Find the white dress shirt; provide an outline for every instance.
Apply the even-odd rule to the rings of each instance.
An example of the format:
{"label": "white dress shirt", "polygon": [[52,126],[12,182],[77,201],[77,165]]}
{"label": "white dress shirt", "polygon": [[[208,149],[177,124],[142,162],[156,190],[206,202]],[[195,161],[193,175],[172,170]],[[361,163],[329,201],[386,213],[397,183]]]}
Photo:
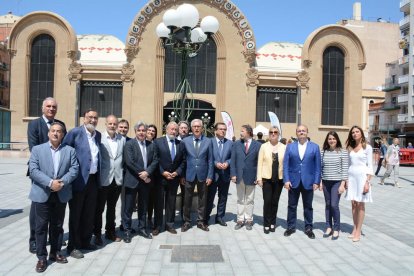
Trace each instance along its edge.
{"label": "white dress shirt", "polygon": [[95,130],[93,134],[92,134],[87,130],[85,126],[84,127],[85,131],[87,135],[89,145],[91,153],[91,159],[90,174],[94,174],[97,173],[98,167],[98,159],[99,149],[95,141],[96,134]]}
{"label": "white dress shirt", "polygon": [[300,144],[302,143],[298,142],[298,148],[300,159],[303,160],[306,149],[308,142],[307,140],[304,144]]}

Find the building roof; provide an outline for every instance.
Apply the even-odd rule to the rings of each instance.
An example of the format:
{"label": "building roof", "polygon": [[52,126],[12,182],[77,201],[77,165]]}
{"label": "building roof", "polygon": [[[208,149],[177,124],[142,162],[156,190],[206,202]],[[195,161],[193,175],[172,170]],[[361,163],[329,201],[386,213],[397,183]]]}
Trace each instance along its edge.
{"label": "building roof", "polygon": [[269,42],[263,46],[257,51],[256,55],[257,69],[260,71],[267,71],[290,72],[297,72],[301,71],[301,62],[302,44],[286,42]]}
{"label": "building roof", "polygon": [[10,11],[8,14],[4,15],[0,15],[0,24],[12,24],[14,23],[22,17],[18,16],[17,16],[13,14]]}
{"label": "building roof", "polygon": [[125,44],[117,38],[111,35],[77,35],[79,55],[79,61],[82,65],[115,66],[121,66],[127,62],[126,56],[124,52]]}

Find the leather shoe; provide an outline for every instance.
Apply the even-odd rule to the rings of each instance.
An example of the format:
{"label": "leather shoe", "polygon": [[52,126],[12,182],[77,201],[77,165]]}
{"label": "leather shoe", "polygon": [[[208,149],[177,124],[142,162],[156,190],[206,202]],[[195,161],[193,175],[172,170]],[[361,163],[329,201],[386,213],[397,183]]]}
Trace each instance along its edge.
{"label": "leather shoe", "polygon": [[35,254],[36,252],[36,241],[30,241],[29,244],[29,252]]}
{"label": "leather shoe", "polygon": [[101,246],[103,245],[103,241],[101,235],[95,235],[94,245],[95,244],[97,246]]}
{"label": "leather shoe", "polygon": [[207,225],[203,223],[199,223],[198,225],[197,223],[197,228],[198,228],[204,231],[208,232],[209,230],[209,229]]}
{"label": "leather shoe", "polygon": [[130,243],[132,238],[132,235],[130,231],[126,231],[125,234],[124,239],[123,239],[125,243]]}
{"label": "leather shoe", "polygon": [[245,224],[241,221],[238,221],[235,226],[234,229],[237,230],[241,229],[244,225]]}
{"label": "leather shoe", "polygon": [[264,227],[264,234],[269,234],[270,232],[270,227]]}
{"label": "leather shoe", "polygon": [[84,256],[82,252],[79,250],[75,249],[70,252],[70,256],[76,259],[80,259],[85,257]]}
{"label": "leather shoe", "polygon": [[114,242],[120,242],[121,240],[121,238],[117,236],[115,232],[106,232],[105,234],[105,238],[108,240],[110,240]]}
{"label": "leather shoe", "polygon": [[330,237],[333,233],[332,229],[330,232],[326,232],[323,234],[323,238],[326,238]]}
{"label": "leather shoe", "polygon": [[252,230],[253,222],[247,221],[246,224],[246,230],[250,230],[248,231]]}
{"label": "leather shoe", "polygon": [[47,267],[47,261],[45,260],[38,260],[36,267],[36,272],[41,273],[45,271]]}
{"label": "leather shoe", "polygon": [[156,236],[159,235],[160,232],[159,229],[154,229],[152,232],[152,236]]}
{"label": "leather shoe", "polygon": [[308,238],[313,239],[315,239],[315,235],[312,230],[306,230],[305,233],[308,237]]}
{"label": "leather shoe", "polygon": [[89,244],[82,246],[81,249],[91,251],[97,250],[98,249],[96,245],[92,244]]}
{"label": "leather shoe", "polygon": [[61,254],[60,253],[54,254],[50,253],[52,254],[49,254],[49,261],[63,264],[66,263],[68,263],[67,258]]}
{"label": "leather shoe", "polygon": [[223,226],[227,226],[227,223],[221,219],[216,219],[215,223],[220,225]]}
{"label": "leather shoe", "polygon": [[172,234],[177,234],[177,231],[173,228],[166,228],[166,232],[167,231]]}
{"label": "leather shoe", "polygon": [[185,232],[189,230],[191,227],[192,226],[188,223],[184,223],[181,228],[181,232]]}
{"label": "leather shoe", "polygon": [[138,230],[137,234],[142,237],[148,239],[152,239],[152,235],[151,234],[146,232],[146,230]]}
{"label": "leather shoe", "polygon": [[276,226],[277,225],[271,225],[270,228],[270,232],[275,232]]}
{"label": "leather shoe", "polygon": [[294,229],[288,229],[284,232],[284,236],[288,237],[295,233],[297,231]]}

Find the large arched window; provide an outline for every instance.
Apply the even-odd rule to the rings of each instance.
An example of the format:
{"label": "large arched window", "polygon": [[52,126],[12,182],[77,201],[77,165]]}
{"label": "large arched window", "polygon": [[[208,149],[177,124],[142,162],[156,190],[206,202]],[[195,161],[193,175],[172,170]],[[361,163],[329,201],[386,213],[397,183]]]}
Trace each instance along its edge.
{"label": "large arched window", "polygon": [[47,97],[53,97],[55,58],[55,41],[49,34],[42,34],[36,37],[35,37],[31,46],[30,73],[29,102],[29,116],[35,117],[42,115],[41,108],[43,100]]}
{"label": "large arched window", "polygon": [[343,125],[344,101],[344,53],[337,47],[333,46],[326,48],[323,54],[323,75],[322,108],[322,125]]}
{"label": "large arched window", "polygon": [[[216,72],[217,48],[215,42],[211,39],[208,43],[202,46],[196,56],[188,58],[188,63],[187,76],[193,93],[210,94],[216,94]],[[173,52],[170,47],[166,47],[165,52],[164,86],[164,92],[174,92],[176,89],[181,79],[181,55]]]}

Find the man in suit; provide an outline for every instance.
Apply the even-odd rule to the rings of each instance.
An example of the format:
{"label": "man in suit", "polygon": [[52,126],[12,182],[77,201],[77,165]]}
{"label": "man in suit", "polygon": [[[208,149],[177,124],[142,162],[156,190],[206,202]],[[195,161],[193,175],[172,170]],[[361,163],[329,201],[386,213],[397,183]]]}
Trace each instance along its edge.
{"label": "man in suit", "polygon": [[102,133],[102,139],[100,147],[100,187],[98,191],[98,196],[94,227],[95,241],[95,245],[100,246],[103,244],[101,236],[102,221],[102,217],[106,204],[106,215],[105,238],[109,240],[118,242],[122,240],[116,236],[115,227],[115,211],[117,202],[120,194],[123,181],[123,150],[125,143],[125,138],[120,134],[116,133],[118,122],[117,116],[109,115],[106,119],[105,125],[107,130]]}
{"label": "man in suit", "polygon": [[[189,135],[189,123],[186,121],[180,121],[178,124],[178,131],[176,135],[177,135],[177,139],[181,141]],[[183,179],[180,182],[179,189],[180,187],[180,197],[181,201],[180,208],[180,215],[183,222],[184,222],[184,209],[185,189],[185,178],[181,178]]]}
{"label": "man in suit", "polygon": [[284,233],[285,236],[289,236],[296,232],[297,208],[299,198],[302,194],[303,207],[304,209],[305,233],[311,240],[315,238],[313,231],[313,210],[312,205],[314,190],[318,189],[321,179],[321,161],[320,150],[318,145],[308,140],[308,128],[304,125],[299,125],[296,129],[297,141],[288,145],[284,156],[283,165],[283,176],[284,186],[288,191],[288,204],[287,229]]}
{"label": "man in suit", "polygon": [[130,140],[131,138],[127,136],[129,129],[129,122],[127,120],[123,119],[120,119],[117,128],[117,132],[123,136],[126,140],[126,142]]}
{"label": "man in suit", "polygon": [[255,190],[257,169],[258,155],[261,144],[258,142],[252,139],[253,135],[253,128],[249,125],[242,125],[240,135],[241,139],[235,142],[232,148],[230,172],[232,182],[237,184],[236,188],[237,190],[237,222],[235,226],[235,230],[240,230],[245,224],[247,230],[252,230],[253,222],[253,214]]}
{"label": "man in suit", "polygon": [[[166,128],[166,136],[156,139],[154,143],[157,159],[158,157],[159,171],[161,178],[160,180],[163,191],[159,192],[159,197],[157,197],[157,202],[164,202],[164,193],[165,195],[165,230],[173,234],[177,234],[177,232],[174,228],[174,222],[176,206],[176,199],[179,182],[184,170],[184,157],[183,146],[176,137],[176,134],[178,130],[178,125],[174,122],[170,122]],[[162,211],[161,214],[155,214],[155,226],[161,227],[162,223]],[[157,228],[153,232],[153,236],[154,232]]]}
{"label": "man in suit", "polygon": [[149,186],[154,173],[158,165],[153,143],[146,140],[147,125],[143,122],[138,122],[134,127],[136,138],[129,141],[125,144],[124,153],[125,175],[124,175],[125,203],[124,210],[122,216],[123,224],[125,232],[124,238],[124,242],[130,243],[132,238],[132,215],[136,200],[136,196],[138,192],[138,235],[148,239],[152,239],[152,235],[146,231],[146,217],[148,204]]}
{"label": "man in suit", "polygon": [[220,122],[215,124],[215,138],[211,139],[213,151],[214,169],[214,178],[213,183],[209,186],[208,191],[206,222],[207,225],[213,208],[214,197],[218,189],[218,194],[217,213],[215,219],[215,223],[224,226],[228,226],[224,220],[230,180],[231,151],[233,142],[225,138],[227,129],[226,124]]}
{"label": "man in suit", "polygon": [[[49,97],[45,98],[42,104],[42,116],[32,121],[28,125],[27,135],[28,139],[29,149],[31,151],[33,147],[44,143],[49,141],[48,133],[50,127],[53,122],[58,122],[63,125],[64,129],[64,135],[66,134],[66,130],[65,125],[62,121],[55,119],[56,113],[57,113],[58,105],[54,98]],[[29,248],[30,253],[36,253],[35,226],[34,205],[32,203],[29,215],[30,229]],[[29,172],[28,170],[27,176],[29,176]]]}
{"label": "man in suit", "polygon": [[49,260],[53,262],[63,263],[67,263],[66,257],[61,254],[61,249],[63,237],[63,225],[65,214],[66,204],[72,196],[72,182],[78,175],[79,166],[76,158],[76,154],[73,148],[61,144],[64,135],[65,129],[63,125],[57,122],[52,122],[48,132],[49,142],[44,143],[33,147],[29,163],[30,177],[32,180],[32,185],[29,197],[33,203],[35,211],[36,229],[35,227],[36,250],[38,261],[36,268],[36,272],[44,272],[47,267],[47,257],[48,253],[46,247],[47,239],[48,225],[50,222],[50,249]]}
{"label": "man in suit", "polygon": [[184,223],[180,231],[185,232],[191,228],[191,209],[195,185],[197,186],[198,202],[198,208],[197,227],[204,231],[209,231],[208,225],[205,225],[207,201],[208,187],[212,182],[214,172],[213,165],[213,158],[212,145],[210,139],[202,135],[203,129],[202,121],[199,119],[194,119],[191,123],[191,128],[194,135],[184,138],[182,141],[184,148],[186,161],[185,184],[184,211]]}
{"label": "man in suit", "polygon": [[64,139],[63,143],[67,145],[71,146],[75,149],[80,168],[80,173],[72,185],[73,189],[73,196],[69,203],[70,212],[69,219],[69,241],[67,249],[68,254],[73,257],[78,259],[84,257],[81,250],[94,250],[98,247],[90,243],[93,231],[96,206],[99,183],[99,168],[100,158],[99,149],[101,142],[101,133],[95,129],[98,122],[98,114],[95,110],[89,109],[84,114],[84,124],[71,130]]}

